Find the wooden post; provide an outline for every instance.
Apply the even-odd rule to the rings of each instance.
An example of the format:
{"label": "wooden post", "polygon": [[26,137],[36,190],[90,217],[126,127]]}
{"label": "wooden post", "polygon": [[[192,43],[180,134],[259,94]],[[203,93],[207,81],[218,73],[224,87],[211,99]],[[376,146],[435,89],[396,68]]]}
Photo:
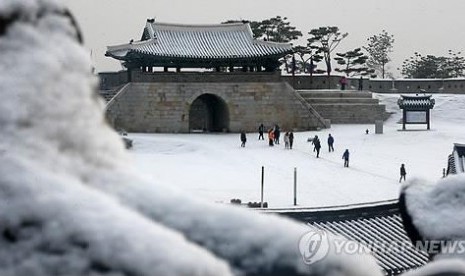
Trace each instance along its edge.
{"label": "wooden post", "polygon": [[406,123],[406,112],[407,114],[405,107],[403,110],[403,128],[401,129],[406,130],[406,125],[405,127]]}
{"label": "wooden post", "polygon": [[260,208],[263,208],[263,204],[264,192],[264,166],[262,166],[261,175],[261,195]]}
{"label": "wooden post", "polygon": [[294,206],[298,205],[297,204],[297,169],[298,168],[294,167]]}

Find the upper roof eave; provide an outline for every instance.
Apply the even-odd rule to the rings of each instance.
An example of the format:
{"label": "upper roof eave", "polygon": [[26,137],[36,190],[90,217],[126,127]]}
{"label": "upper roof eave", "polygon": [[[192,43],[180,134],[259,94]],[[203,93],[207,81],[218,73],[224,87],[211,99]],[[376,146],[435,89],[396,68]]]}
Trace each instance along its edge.
{"label": "upper roof eave", "polygon": [[153,20],[148,20],[145,27],[148,34],[147,39],[136,41],[131,43],[112,46],[107,47],[106,56],[122,58],[126,57],[130,52],[137,52],[155,57],[191,58],[198,59],[206,58],[211,59],[223,59],[277,57],[281,57],[292,51],[292,46],[287,43],[281,43],[257,40],[253,38],[253,34],[249,23],[236,23],[204,25],[173,24],[156,22]]}

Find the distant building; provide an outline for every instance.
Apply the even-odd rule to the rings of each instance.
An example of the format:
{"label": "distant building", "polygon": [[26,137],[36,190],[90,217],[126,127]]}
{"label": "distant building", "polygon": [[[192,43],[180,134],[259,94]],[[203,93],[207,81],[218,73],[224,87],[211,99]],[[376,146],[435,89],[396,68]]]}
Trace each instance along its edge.
{"label": "distant building", "polygon": [[448,156],[447,175],[452,174],[465,173],[465,144],[463,144],[455,143],[454,145],[453,152]]}
{"label": "distant building", "polygon": [[[291,44],[266,41],[254,39],[249,23],[216,24],[212,25],[193,25],[160,23],[148,18],[139,41],[131,40],[126,45],[108,46],[106,56],[119,60],[129,70],[100,74],[101,95],[107,99],[106,114],[109,123],[117,129],[124,129],[130,132],[222,132],[255,131],[260,122],[267,126],[278,124],[287,130],[312,130],[329,127],[332,119],[337,123],[370,123],[384,117],[385,107],[378,104],[378,100],[371,98],[371,93],[357,94],[357,99],[346,93],[351,99],[343,99],[337,95],[332,100],[333,104],[322,103],[320,111],[328,115],[326,119],[315,107],[316,103],[310,99],[308,93],[294,89],[280,74],[281,59],[292,52]],[[330,93],[325,93],[317,96],[327,98]]]}

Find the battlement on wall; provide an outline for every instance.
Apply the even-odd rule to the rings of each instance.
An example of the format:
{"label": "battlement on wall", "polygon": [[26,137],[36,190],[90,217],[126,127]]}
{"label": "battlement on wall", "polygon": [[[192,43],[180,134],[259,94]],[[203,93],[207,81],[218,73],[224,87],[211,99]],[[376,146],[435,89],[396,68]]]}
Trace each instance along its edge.
{"label": "battlement on wall", "polygon": [[129,82],[160,83],[197,83],[201,82],[206,83],[231,83],[254,82],[282,82],[280,72],[196,72],[161,72],[122,71],[118,72],[99,73],[101,91],[102,90],[109,90]]}
{"label": "battlement on wall", "polygon": [[[339,83],[340,76],[330,76],[316,75],[312,77],[305,75],[297,75],[293,77],[288,75],[283,76],[278,72],[226,72],[157,72],[125,71],[118,72],[105,72],[99,74],[101,90],[110,90],[123,85],[130,81],[135,82],[275,82],[284,81],[288,83],[296,90],[323,89],[339,89]],[[448,93],[465,94],[465,79],[399,79],[395,80],[387,79],[363,79],[363,89],[369,91],[379,93],[418,93],[421,89],[428,93]],[[348,89],[358,89],[359,78],[348,78]]]}
{"label": "battlement on wall", "polygon": [[[379,93],[397,93],[401,94],[408,93],[417,93],[422,90],[427,93],[465,94],[465,78],[449,79],[398,79],[394,80],[390,79],[373,79],[363,78],[362,83],[363,90]],[[311,77],[308,75],[298,75],[294,76],[281,76],[282,80],[286,81],[297,90],[309,90],[332,89],[340,89],[339,84],[340,76],[329,76],[318,75]],[[359,86],[359,78],[348,78],[347,90],[357,90]]]}

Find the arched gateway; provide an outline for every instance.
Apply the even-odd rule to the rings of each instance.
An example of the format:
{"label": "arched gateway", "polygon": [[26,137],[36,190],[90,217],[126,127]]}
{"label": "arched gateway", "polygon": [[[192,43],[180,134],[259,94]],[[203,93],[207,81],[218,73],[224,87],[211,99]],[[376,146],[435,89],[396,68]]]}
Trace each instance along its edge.
{"label": "arched gateway", "polygon": [[229,130],[229,113],[227,105],[224,100],[217,96],[212,94],[203,94],[195,99],[192,103],[189,110],[189,131],[192,132],[200,131],[215,132],[223,132]]}

